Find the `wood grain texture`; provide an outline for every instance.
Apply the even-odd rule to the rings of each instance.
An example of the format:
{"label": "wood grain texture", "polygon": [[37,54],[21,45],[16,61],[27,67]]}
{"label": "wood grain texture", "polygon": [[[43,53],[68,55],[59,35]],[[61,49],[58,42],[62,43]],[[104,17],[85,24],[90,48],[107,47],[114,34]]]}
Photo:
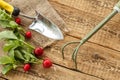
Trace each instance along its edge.
{"label": "wood grain texture", "polygon": [[[77,57],[78,69],[78,70],[88,74],[91,75],[93,75],[106,80],[119,80],[120,78],[120,68],[119,70],[120,64],[120,52],[115,51],[104,47],[103,46],[99,46],[99,45],[88,42],[85,44],[80,49]],[[53,48],[48,48],[46,51],[47,56],[50,56],[52,60],[56,63],[67,67],[71,69],[75,69],[73,61],[71,59],[73,48],[77,45],[75,44],[76,45],[71,45],[67,47],[66,46],[65,53],[65,58],[63,61],[61,54],[61,46],[66,42],[68,42],[72,40],[78,41],[78,39],[68,36],[67,35],[64,41],[61,41],[57,43],[52,46],[51,47]],[[51,52],[53,53],[48,53]]]}
{"label": "wood grain texture", "polygon": [[[56,45],[53,45],[51,50],[52,54],[47,54],[53,56],[53,59],[55,62],[70,68],[74,68],[74,64],[72,63],[71,62],[71,54],[75,46],[71,46],[66,49],[65,50],[66,54],[66,58],[65,60],[59,59],[57,58],[61,56],[60,48],[65,42],[74,41],[75,41],[82,38],[97,24],[109,13],[111,12],[112,8],[117,1],[113,0],[108,0],[110,1],[105,0],[99,1],[101,0],[92,0],[94,1],[86,0],[58,0],[60,1],[54,0],[49,0],[50,2],[53,6],[63,18],[66,23],[69,27],[70,33],[68,33],[69,36],[62,42],[56,43]],[[106,80],[120,80],[120,69],[119,71],[120,63],[120,45],[119,30],[120,32],[119,26],[119,22],[118,24],[120,14],[118,14],[109,22],[96,34],[90,39],[88,43],[84,44],[80,49],[80,51],[78,55],[78,66],[79,70],[89,74],[97,76],[102,78]],[[92,6],[93,6],[96,8],[94,11]],[[105,3],[109,4],[105,6]],[[57,55],[55,58],[54,55]],[[100,5],[97,4],[99,3]],[[74,38],[79,38],[77,39]],[[102,5],[103,3],[103,7]]]}
{"label": "wood grain texture", "polygon": [[[13,0],[9,3],[12,4],[14,6],[16,6],[20,8],[22,14],[23,13],[27,15],[32,16],[34,16],[32,17],[36,16],[35,10],[37,11],[44,16],[53,22],[58,26],[59,26],[59,27],[65,34],[67,31],[67,30],[65,26],[65,22],[63,20],[52,7],[47,0],[34,0],[30,1],[22,0],[18,1],[20,0]],[[53,43],[55,40],[51,39],[48,38],[42,35],[41,34],[31,30],[33,35],[33,37],[31,41],[32,41],[31,43],[37,44],[37,46],[41,46],[44,47]],[[28,19],[21,16],[20,16],[22,19],[22,24],[26,30],[30,30],[28,28],[30,24],[31,24],[33,20]],[[23,4],[25,5],[22,5]],[[30,5],[31,4],[33,5]]]}
{"label": "wood grain texture", "polygon": [[45,69],[40,65],[35,65],[33,66],[32,67],[30,71],[25,73],[22,68],[20,68],[16,70],[14,70],[10,72],[6,75],[4,75],[0,74],[0,77],[1,75],[3,80],[3,78],[11,80],[17,80],[15,79],[20,80],[22,79],[23,80],[69,80],[67,79],[71,80],[75,80],[73,79],[78,80],[91,80],[89,79],[96,80],[102,80],[96,77],[92,76],[77,72],[64,68],[56,65],[53,65],[53,67],[49,69]]}
{"label": "wood grain texture", "polygon": [[[54,6],[54,7],[59,13],[69,27],[68,27],[70,31],[69,35],[79,38],[82,38],[92,29],[109,13],[110,13],[112,9],[108,9],[110,10],[108,12],[106,8],[105,9],[106,11],[103,10],[101,6],[101,9],[95,9],[100,11],[101,11],[101,12],[101,14],[95,14],[92,14],[97,12],[91,10],[89,9],[94,9],[89,5],[92,5],[92,3],[87,0],[75,0],[77,1],[69,0],[61,1],[63,0],[56,1],[58,0],[54,1],[56,0],[50,0],[52,5]],[[118,15],[117,15],[109,22],[88,41],[99,44],[104,46],[110,48],[120,51],[120,36],[119,38],[120,34],[120,30],[119,25],[120,27],[119,23],[115,22],[117,21],[120,21],[115,19],[120,17],[119,13]],[[79,4],[77,3],[81,4],[77,7],[79,8],[77,8],[73,6]],[[110,4],[108,5],[112,7],[114,4],[112,5]],[[105,0],[103,1],[99,1],[102,2],[103,2],[106,1],[106,2],[108,1]],[[95,2],[96,2],[96,0],[92,0]],[[97,5],[97,3],[95,7],[99,6]],[[109,3],[111,0],[107,2]],[[103,15],[104,14],[103,16],[101,15],[102,13]],[[116,21],[113,20],[114,18]],[[115,2],[116,1],[112,2],[115,3]],[[72,4],[69,4],[70,3]],[[89,8],[86,8],[87,7]]]}
{"label": "wood grain texture", "polygon": [[32,69],[34,70],[33,71],[37,73],[39,75],[44,75],[44,77],[45,77],[49,80],[75,80],[73,79],[78,80],[91,80],[89,79],[96,80],[102,80],[96,77],[81,73],[77,72],[64,68],[57,65],[52,65],[54,66],[50,69],[45,69],[42,67],[37,65],[33,67],[37,70]]}
{"label": "wood grain texture", "polygon": [[[60,25],[64,23],[65,20],[66,24],[62,27],[63,31],[69,29],[69,33],[66,35],[64,40],[60,41],[56,41],[46,38],[45,37],[40,35],[35,32],[33,32],[33,36],[34,36],[30,41],[33,45],[46,47],[45,50],[45,55],[50,58],[54,63],[53,67],[49,69],[45,69],[40,65],[34,65],[28,73],[24,73],[22,68],[20,68],[14,71],[11,71],[8,75],[4,76],[5,75],[0,75],[0,80],[4,79],[4,78],[12,80],[64,80],[120,80],[120,27],[119,29],[120,23],[119,25],[120,18],[120,14],[118,14],[112,19],[96,34],[87,42],[80,48],[77,58],[78,68],[77,72],[76,70],[75,70],[73,61],[71,59],[72,52],[74,48],[78,44],[69,45],[71,46],[66,47],[65,52],[65,58],[64,60],[62,59],[61,50],[62,45],[70,41],[78,41],[81,39],[93,28],[106,16],[111,12],[113,7],[118,0],[47,0],[51,3],[46,3],[50,5],[51,4],[52,6],[56,11],[54,13],[53,9],[49,8],[50,7],[43,8],[46,4],[42,4],[38,1],[44,2],[44,0],[37,0],[31,1],[34,3],[32,4],[37,4],[37,6],[30,5],[33,7],[28,6],[27,8],[25,5],[21,6],[21,4],[29,4],[31,3],[25,0],[23,2],[19,0],[13,0],[12,5],[17,5],[21,8],[23,13],[26,13],[32,16],[34,15],[34,11],[30,8],[35,8],[41,12],[54,22],[61,27]],[[25,29],[28,30],[27,27],[30,23],[31,21],[27,19],[22,18],[23,20],[23,25],[26,25]],[[0,52],[1,50],[2,52],[2,47],[3,43],[1,43],[0,46]],[[57,11],[59,15],[53,14]],[[47,11],[50,9],[51,12]],[[0,54],[0,55],[4,55],[1,51],[2,54]],[[64,21],[62,21],[61,17]],[[37,38],[40,37],[39,39]]]}

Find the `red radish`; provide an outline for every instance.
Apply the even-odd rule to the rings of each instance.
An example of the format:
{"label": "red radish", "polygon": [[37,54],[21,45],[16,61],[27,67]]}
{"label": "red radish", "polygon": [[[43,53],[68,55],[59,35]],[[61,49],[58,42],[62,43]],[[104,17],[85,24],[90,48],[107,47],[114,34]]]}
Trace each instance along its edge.
{"label": "red radish", "polygon": [[29,31],[28,30],[25,34],[25,37],[29,39],[32,37],[32,33]]}
{"label": "red radish", "polygon": [[51,60],[47,59],[44,59],[46,60],[43,60],[43,67],[45,68],[49,68],[53,65],[52,64]]}
{"label": "red radish", "polygon": [[31,66],[29,65],[31,64],[25,64],[24,67],[24,71],[29,71]]}
{"label": "red radish", "polygon": [[42,56],[44,51],[43,52],[43,48],[39,47],[37,48],[35,48],[34,53],[36,56]]}
{"label": "red radish", "polygon": [[20,25],[21,24],[21,20],[18,16],[16,19],[15,17],[15,22]]}

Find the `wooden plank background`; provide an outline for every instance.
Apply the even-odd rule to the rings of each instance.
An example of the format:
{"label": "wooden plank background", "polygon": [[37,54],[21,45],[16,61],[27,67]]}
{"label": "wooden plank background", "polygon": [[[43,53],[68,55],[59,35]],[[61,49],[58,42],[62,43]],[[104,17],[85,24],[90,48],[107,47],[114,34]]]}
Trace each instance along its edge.
{"label": "wooden plank background", "polygon": [[77,41],[81,39],[96,25],[106,16],[111,12],[113,7],[118,0],[48,0],[53,7],[58,13],[65,22],[66,26],[69,30],[69,34],[68,32],[64,40],[55,42],[54,44],[45,48],[45,52],[46,56],[50,57],[54,63],[53,67],[50,69],[45,69],[40,65],[36,65],[29,71],[31,72],[25,73],[23,72],[22,68],[12,71],[7,75],[4,75],[0,74],[0,80],[8,79],[11,80],[60,80],[120,80],[120,27],[119,29],[120,25],[119,23],[120,19],[120,14],[118,14],[112,19],[96,34],[86,43],[80,48],[77,60],[78,66],[78,71],[74,70],[74,64],[71,59],[71,54],[76,44],[68,46],[65,50],[65,58],[63,61],[61,54],[61,46],[67,42],[72,41]]}

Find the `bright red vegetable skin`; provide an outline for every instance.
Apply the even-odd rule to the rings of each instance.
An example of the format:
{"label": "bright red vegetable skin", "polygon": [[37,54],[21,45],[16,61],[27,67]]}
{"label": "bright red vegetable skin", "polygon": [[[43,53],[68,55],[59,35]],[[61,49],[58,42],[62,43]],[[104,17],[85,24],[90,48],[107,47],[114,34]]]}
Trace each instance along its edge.
{"label": "bright red vegetable skin", "polygon": [[24,71],[29,71],[31,66],[29,65],[31,64],[25,64],[24,67]]}
{"label": "bright red vegetable skin", "polygon": [[42,56],[44,51],[43,48],[39,47],[37,47],[36,49],[35,47],[34,54],[37,56]]}
{"label": "bright red vegetable skin", "polygon": [[21,20],[18,16],[16,19],[15,17],[15,22],[20,25],[21,24]]}
{"label": "bright red vegetable skin", "polygon": [[25,36],[28,40],[29,39],[32,37],[32,33],[29,31],[28,30],[25,34]]}
{"label": "bright red vegetable skin", "polygon": [[47,59],[44,59],[46,60],[43,60],[43,67],[45,68],[49,68],[53,65],[52,64],[51,60]]}

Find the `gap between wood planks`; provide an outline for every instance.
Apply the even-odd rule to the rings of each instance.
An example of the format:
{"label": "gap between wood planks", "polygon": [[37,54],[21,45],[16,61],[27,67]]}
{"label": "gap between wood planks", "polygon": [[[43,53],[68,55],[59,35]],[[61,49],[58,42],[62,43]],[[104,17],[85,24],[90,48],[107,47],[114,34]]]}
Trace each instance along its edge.
{"label": "gap between wood planks", "polygon": [[52,63],[54,64],[67,69],[81,73],[87,75],[98,78],[102,80],[104,80],[104,79],[94,75],[83,72],[82,71],[70,68],[67,67],[56,63]]}
{"label": "gap between wood planks", "polygon": [[4,77],[0,76],[0,80],[10,80]]}
{"label": "gap between wood planks", "polygon": [[[120,52],[120,51],[115,49],[108,46],[107,46],[93,42],[89,40],[88,42],[99,45],[100,46],[110,49],[115,51]],[[66,6],[70,7],[79,11],[82,11],[80,10],[70,6],[59,3],[56,1],[50,1],[53,2]],[[80,40],[83,38],[79,37],[78,37],[74,35],[72,35],[68,33],[66,33],[67,35],[72,37],[75,38],[79,39]],[[114,22],[119,24],[120,23],[114,20],[111,20]],[[104,19],[105,18],[97,15],[94,16],[97,16]],[[84,10],[83,12],[85,12]],[[86,13],[88,13],[87,11]],[[92,38],[92,37],[91,36],[91,38]]]}
{"label": "gap between wood planks", "polygon": [[[100,44],[90,41],[88,41],[88,42],[99,45],[100,46],[110,49],[115,51],[120,52],[120,51],[115,49],[108,46],[103,46],[105,45]],[[54,2],[65,6],[70,7],[79,11],[82,11],[80,10],[70,6],[59,3],[56,1],[51,1],[51,3]],[[73,35],[69,34],[68,32],[67,35],[73,37],[74,38],[81,39],[83,38]],[[105,18],[103,17],[101,17],[102,16],[94,15],[99,17],[101,18]],[[113,22],[118,23],[117,21],[112,20]],[[85,12],[84,10],[83,12]],[[88,13],[87,11],[86,13]],[[91,38],[92,38],[92,37],[91,36]]]}
{"label": "gap between wood planks", "polygon": [[[67,16],[67,12],[69,13],[70,11],[66,11],[66,13],[65,13],[65,9],[67,10],[68,9],[71,8],[71,12],[72,10],[74,11],[73,9],[77,10],[77,11],[82,11],[77,8],[77,9],[68,5],[63,4],[59,3],[57,4],[57,0],[55,0],[56,2],[54,2],[54,0],[48,0],[51,1],[52,4],[53,4],[54,7],[54,6],[60,15],[63,15],[62,17],[64,18],[66,18],[66,17],[71,17],[71,15],[69,15]],[[99,42],[100,40],[98,39],[99,41],[96,42],[96,44],[93,39],[93,42],[92,41],[88,41],[88,42],[98,45],[99,46],[106,48],[107,49],[109,49],[119,53],[120,52],[119,49],[111,47],[111,44],[110,47],[108,47],[109,45],[107,44],[107,45],[105,45],[104,44],[102,45],[102,44],[99,44]],[[80,39],[81,38],[81,36],[77,36],[77,37],[71,33],[70,34],[66,34],[77,39]],[[115,18],[113,20],[111,20],[112,21],[112,24],[114,22],[118,24],[118,21],[117,20],[114,20]],[[96,14],[92,13],[92,15],[94,14],[94,16],[96,16],[96,17],[94,17],[92,16],[95,19],[96,17],[99,17],[99,15],[96,15]],[[88,14],[88,13],[91,14],[91,13],[83,10],[82,10],[85,13],[86,12]],[[97,21],[95,21],[96,22],[99,21],[100,19],[97,19]],[[102,16],[100,16],[100,18],[103,18],[103,15]],[[69,22],[68,23],[69,23],[73,21],[70,21],[68,20]],[[65,6],[69,7],[69,8],[67,8]],[[111,25],[111,24],[108,24],[108,25]],[[62,14],[62,12],[64,13]],[[66,16],[64,17],[64,15]],[[73,28],[71,28],[73,30]],[[89,0],[86,0],[89,1]],[[107,10],[110,11],[110,10]],[[68,22],[65,20],[65,21]],[[114,26],[113,24],[112,25]],[[94,38],[91,38],[94,39]],[[108,41],[108,40],[105,40]],[[68,2],[70,2],[68,1]],[[64,8],[66,8],[64,9]],[[92,25],[94,27],[93,25]],[[92,28],[90,27],[90,28]],[[112,28],[111,29],[112,30]],[[75,31],[73,33],[75,32]],[[98,37],[96,36],[96,37]],[[102,37],[102,38],[104,38]],[[66,1],[67,1],[67,0]],[[83,0],[84,1],[84,0]],[[59,2],[59,1],[58,1]],[[67,4],[67,3],[66,3]],[[60,4],[60,5],[59,4]],[[62,8],[63,8],[63,9]],[[60,9],[61,9],[61,10]],[[103,14],[104,14],[104,13]],[[74,16],[74,15],[73,16]],[[91,18],[91,17],[90,17]],[[75,21],[74,21],[75,22]],[[112,26],[111,26],[112,27]],[[77,32],[77,31],[76,31]],[[85,33],[86,34],[86,33]],[[99,37],[100,38],[100,37]],[[112,40],[112,39],[111,39]],[[116,43],[117,44],[117,43]],[[102,74],[102,73],[101,74]],[[109,77],[109,76],[108,77]]]}
{"label": "gap between wood planks", "polygon": [[[77,10],[81,11],[81,10],[87,13],[87,12],[92,14],[95,15],[99,15],[102,17],[106,15],[113,10],[114,5],[116,4],[118,0],[116,2],[115,0],[113,1],[109,0],[111,1],[103,0],[92,0],[94,1],[89,0],[67,0],[69,1],[66,0],[64,3],[64,0],[58,0],[60,1],[54,0],[47,0],[52,4],[53,4],[54,7],[54,3],[61,4],[61,5],[69,7]],[[118,21],[119,18],[113,20]],[[96,11],[96,12],[93,11],[94,7]],[[103,12],[101,16],[100,14],[101,14],[101,10]],[[105,4],[108,3],[107,5]],[[75,5],[78,4],[80,5]],[[84,8],[79,8],[82,7]],[[71,3],[69,2],[71,1]],[[80,2],[81,1],[81,5]],[[102,4],[99,4],[100,3]]]}
{"label": "gap between wood planks", "polygon": [[[15,75],[20,76],[16,74],[18,74],[19,73],[32,76],[35,77],[37,77],[37,80],[39,78],[45,80],[50,80],[48,79],[47,78],[43,76],[38,76],[40,75],[35,72],[31,70],[30,71],[26,73],[20,70],[13,70],[10,72],[15,73],[12,75]],[[101,78],[90,74],[85,73],[79,70],[72,69],[61,65],[54,63],[53,64],[66,69],[80,73],[93,77],[94,77],[100,80],[105,80]],[[0,78],[2,78],[0,80],[2,79],[3,80],[11,80],[7,78],[6,79],[7,75],[6,77],[4,75],[0,74]]]}
{"label": "gap between wood planks", "polygon": [[[116,36],[109,31],[110,30],[115,29],[113,28],[112,27],[119,25],[117,20],[113,20],[117,18],[118,17],[116,17],[111,20],[109,21],[113,23],[109,23],[103,27],[102,30],[101,29],[98,33],[97,32],[95,36],[92,36],[94,37],[90,39],[90,41],[91,43],[93,39],[93,44],[95,42],[100,45],[102,46],[103,44],[103,46],[113,50],[119,51],[118,47],[117,49],[118,44],[118,38],[119,40],[118,34],[119,34],[117,29],[117,33],[114,33],[118,35]],[[66,6],[70,8],[72,8],[72,11],[74,8],[75,12],[77,9],[77,12],[81,11],[81,10],[75,8],[64,4],[59,3],[55,1],[50,0],[53,5],[61,16],[62,14],[62,10],[63,10],[63,13],[64,13],[64,9],[61,8],[63,7],[64,8],[67,9]],[[91,29],[89,31],[94,27],[94,25],[96,25],[100,19],[100,18],[103,19],[103,15],[102,17],[98,15],[95,15],[91,17],[88,18],[91,19],[93,17],[93,19],[95,19],[97,17],[101,17],[97,19],[98,20],[94,22],[96,23],[93,22],[95,24],[92,24],[93,23],[91,22],[89,23],[88,23],[90,27],[86,27]],[[117,45],[115,46],[110,46],[114,44],[112,43],[114,42],[111,42],[108,40],[107,39],[105,36],[111,36],[112,34],[112,37],[116,37],[116,41],[117,41],[114,45]],[[77,35],[77,38],[80,38],[85,36],[83,34],[80,35],[82,36],[80,36],[76,34],[74,34],[75,30],[73,28],[72,31],[74,32],[72,32],[68,35],[76,37]],[[100,39],[99,35],[100,37],[103,33],[103,36],[100,38],[105,38],[104,41],[108,41],[108,43],[106,43],[102,41],[100,41],[99,37]],[[92,14],[82,10],[83,11],[82,12],[86,13],[85,12],[90,15],[92,15]],[[86,34],[88,31],[89,30],[85,31],[83,29],[83,33]],[[108,31],[103,30],[103,29],[104,28],[108,28]],[[65,12],[65,18],[67,15]],[[113,41],[113,39],[111,38],[109,39]],[[105,35],[104,34],[104,33],[109,33]],[[63,16],[62,17],[64,18],[64,14],[63,14]],[[76,31],[76,33],[80,33],[78,32]],[[68,15],[68,16],[69,17],[71,15]],[[68,24],[70,23],[69,21]],[[79,27],[81,26],[76,26]],[[69,13],[69,11],[67,12]],[[82,14],[84,13],[80,13]],[[96,16],[95,18],[94,16],[95,16]],[[74,20],[73,22],[75,22]],[[109,25],[110,27],[108,27]],[[71,27],[69,28],[71,29]],[[59,7],[56,7],[57,6]],[[81,28],[80,29],[81,31]],[[108,44],[109,43],[111,44]]]}
{"label": "gap between wood planks", "polygon": [[[35,80],[37,79],[38,80],[39,79],[39,80],[48,80],[48,79],[46,79],[44,76],[40,76],[37,74],[33,72],[30,71],[30,72],[26,72],[27,73],[24,72],[19,70],[12,70],[11,72],[13,73],[13,75],[18,76],[19,77],[19,74],[21,74],[22,77],[24,75],[24,76],[27,75],[27,76],[31,76],[35,78]],[[0,78],[2,78],[0,80],[2,79],[2,80],[11,80],[11,79],[9,79],[9,77],[7,77],[7,75],[3,75],[2,73],[0,73]],[[26,80],[27,78],[23,80]],[[20,77],[20,78],[22,78]],[[12,76],[13,77],[13,76]],[[13,78],[14,79],[14,78]],[[16,78],[17,79],[17,78]],[[28,79],[29,79],[29,78]]]}
{"label": "gap between wood planks", "polygon": [[[32,70],[29,71],[30,72],[24,73],[23,71],[20,70],[13,70],[11,71],[10,75],[7,76],[1,74],[2,79],[4,79],[4,80],[11,80],[15,78],[16,79],[19,78],[18,80],[21,80],[20,78],[23,78],[23,80],[25,80],[30,78],[30,80],[57,80],[57,79],[49,79],[49,78],[45,77],[45,75],[41,75],[41,76],[39,76],[39,73],[36,73],[35,71],[32,71]],[[84,74],[84,73],[81,73],[84,74],[84,76],[86,75],[86,76],[88,75],[88,76],[91,76],[93,80],[95,79],[95,80],[105,80],[97,77],[91,76],[92,75]],[[65,68],[65,69],[68,69],[68,68],[65,68],[65,67],[59,65],[59,67]],[[90,80],[87,78],[87,79],[85,78],[86,80]],[[58,66],[57,64],[54,65]],[[58,80],[61,80],[61,79],[58,79]],[[79,73],[79,71],[77,71]],[[13,73],[12,75],[11,73]],[[14,78],[12,78],[13,76]],[[83,79],[82,77],[81,79]],[[71,80],[73,80],[72,78]],[[48,72],[48,73],[50,73]],[[19,76],[19,75],[21,75]],[[33,78],[31,79],[31,78]],[[70,70],[70,69],[69,69]],[[73,70],[72,71],[73,71]],[[41,73],[42,74],[42,73]],[[31,78],[30,77],[31,77]],[[90,78],[90,77],[89,78]],[[12,78],[12,79],[11,78]],[[77,78],[76,78],[77,79]]]}

